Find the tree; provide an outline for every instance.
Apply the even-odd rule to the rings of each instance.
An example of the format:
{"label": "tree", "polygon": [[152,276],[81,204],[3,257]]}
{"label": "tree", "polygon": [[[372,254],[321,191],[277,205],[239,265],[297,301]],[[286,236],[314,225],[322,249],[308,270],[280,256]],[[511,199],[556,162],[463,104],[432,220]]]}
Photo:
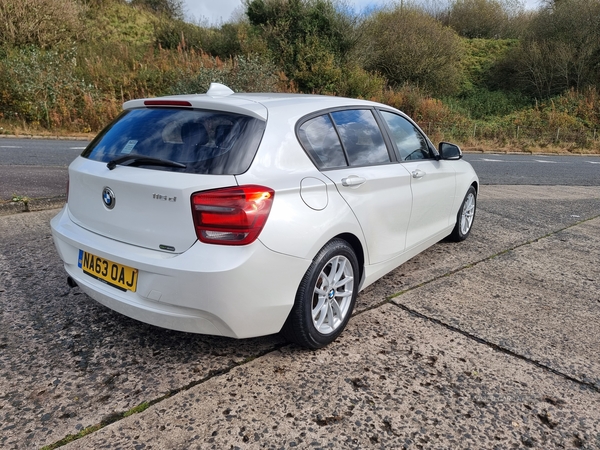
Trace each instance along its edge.
{"label": "tree", "polygon": [[462,36],[469,38],[497,38],[518,37],[518,30],[515,19],[523,13],[523,8],[519,0],[455,0],[450,7],[448,14],[448,24],[458,33]]}
{"label": "tree", "polygon": [[353,19],[339,10],[331,0],[246,0],[246,13],[255,33],[259,34],[265,41],[272,58],[283,70],[287,77],[296,82],[300,90],[307,92],[333,92],[341,76],[341,67],[354,44],[353,36],[354,24]]}
{"label": "tree", "polygon": [[393,85],[400,86],[407,82],[417,85],[427,91],[440,95],[455,93],[459,89],[460,75],[460,62],[462,51],[460,39],[456,33],[423,11],[406,5],[402,8],[398,5],[392,9],[386,9],[375,13],[366,20],[362,26],[363,35],[355,55],[362,60],[364,66],[367,70],[379,72],[386,77]]}
{"label": "tree", "polygon": [[533,20],[528,34],[517,49],[509,55],[503,64],[504,74],[512,75],[507,84],[525,91],[537,97],[546,97],[559,94],[570,88],[581,90],[587,86],[600,87],[600,0],[555,0],[542,9]]}

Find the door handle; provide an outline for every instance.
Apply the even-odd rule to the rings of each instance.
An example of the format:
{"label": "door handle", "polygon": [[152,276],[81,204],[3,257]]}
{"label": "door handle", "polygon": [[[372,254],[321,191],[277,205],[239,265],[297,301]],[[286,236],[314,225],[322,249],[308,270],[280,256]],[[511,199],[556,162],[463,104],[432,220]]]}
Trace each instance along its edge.
{"label": "door handle", "polygon": [[419,179],[425,176],[426,174],[427,173],[419,169],[415,169],[417,170],[412,171],[412,177],[418,179]]}
{"label": "door handle", "polygon": [[341,180],[342,185],[347,187],[358,186],[362,185],[366,180],[365,178],[352,175],[349,176]]}

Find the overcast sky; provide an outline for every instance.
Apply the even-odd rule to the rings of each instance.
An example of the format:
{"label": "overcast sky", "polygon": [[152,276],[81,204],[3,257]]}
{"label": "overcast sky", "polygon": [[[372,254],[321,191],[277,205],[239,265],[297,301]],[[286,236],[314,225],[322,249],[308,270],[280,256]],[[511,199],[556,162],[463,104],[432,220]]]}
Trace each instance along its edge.
{"label": "overcast sky", "polygon": [[[217,25],[221,23],[228,22],[234,13],[243,14],[242,0],[184,0],[186,12],[186,16],[194,21],[208,22],[211,25]],[[390,3],[390,0],[348,0],[348,4],[353,5],[356,12],[360,12],[369,7],[380,6]],[[536,8],[539,4],[539,0],[525,0],[526,7],[532,9]]]}

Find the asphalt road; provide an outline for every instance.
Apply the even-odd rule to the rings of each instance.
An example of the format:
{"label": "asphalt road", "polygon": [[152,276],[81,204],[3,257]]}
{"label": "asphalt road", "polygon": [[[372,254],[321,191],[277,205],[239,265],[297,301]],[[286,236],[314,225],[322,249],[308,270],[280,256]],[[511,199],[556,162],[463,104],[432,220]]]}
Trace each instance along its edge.
{"label": "asphalt road", "polygon": [[0,139],[0,200],[9,200],[13,195],[24,196],[31,198],[49,198],[65,195],[67,182],[67,167],[83,150],[88,143],[84,141],[58,140],[18,139],[5,139]]}
{"label": "asphalt road", "polygon": [[78,140],[59,140],[55,139],[51,140],[41,139],[16,139],[4,138],[0,140],[0,165],[21,166],[19,165],[32,166],[53,166],[66,168],[85,148],[89,142]]}
{"label": "asphalt road", "polygon": [[482,183],[488,185],[536,185],[589,186],[600,186],[600,156],[552,156],[530,155],[500,154],[466,154],[465,159],[473,165]]}
{"label": "asphalt road", "polygon": [[[6,200],[15,194],[32,198],[46,198],[64,195],[67,181],[67,166],[81,153],[88,143],[87,141],[20,139],[0,139],[0,200]],[[552,185],[575,186],[600,186],[600,156],[546,156],[491,154],[465,154],[464,158],[473,165],[483,185]]]}

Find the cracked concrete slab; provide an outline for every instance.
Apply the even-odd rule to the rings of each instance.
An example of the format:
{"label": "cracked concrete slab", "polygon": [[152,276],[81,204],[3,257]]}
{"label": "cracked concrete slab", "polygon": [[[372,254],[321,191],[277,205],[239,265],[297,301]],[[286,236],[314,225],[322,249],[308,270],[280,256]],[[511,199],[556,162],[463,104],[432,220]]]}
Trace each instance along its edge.
{"label": "cracked concrete slab", "polygon": [[486,258],[600,214],[600,187],[500,186],[482,186],[478,201],[478,207],[472,233],[466,241],[459,243],[444,241],[439,243],[413,258],[394,271],[385,276],[365,291],[357,306],[359,310],[368,308],[385,298],[447,274],[462,267],[479,262]]}
{"label": "cracked concrete slab", "polygon": [[[51,444],[105,420],[111,420],[143,402],[159,401],[146,412],[124,419],[73,444],[75,448],[157,446],[162,433],[168,448],[222,447],[225,443],[243,448],[297,444],[306,447],[315,441],[336,447],[395,446],[408,440],[415,445],[451,447],[453,443],[500,432],[496,448],[510,446],[546,448],[556,445],[595,445],[597,393],[581,384],[490,348],[444,326],[408,314],[395,305],[382,305],[388,297],[406,289],[424,285],[398,298],[406,298],[436,285],[438,289],[425,297],[437,299],[471,269],[459,270],[475,263],[474,269],[489,263],[486,259],[505,250],[524,251],[523,244],[600,214],[600,189],[594,188],[483,186],[473,235],[461,244],[441,242],[368,288],[359,298],[358,315],[353,318],[339,345],[312,354],[287,346],[276,336],[240,341],[174,332],[145,325],[114,313],[65,285],[65,274],[52,245],[48,221],[58,211],[45,211],[0,217],[0,343],[0,448],[33,448]],[[354,421],[343,414],[351,407],[343,402],[336,413],[333,391],[348,399],[361,388],[366,366],[387,377],[385,367],[393,369],[389,384],[370,381],[370,394],[386,401],[375,405],[388,416],[376,416],[377,409],[362,396]],[[420,372],[430,366],[423,362],[438,352],[463,352],[464,361],[447,362],[439,386],[447,386],[443,392],[434,387],[434,379]],[[579,246],[569,258],[578,258],[582,264],[595,256],[586,250],[589,238],[583,224],[560,232]],[[146,420],[146,414],[164,409],[164,417],[152,419],[166,428],[145,437],[131,425],[132,420]],[[493,376],[481,378],[482,400],[471,401],[476,392],[467,382],[496,360],[501,362]],[[377,333],[405,343],[402,353],[378,353],[385,342]],[[405,335],[409,332],[415,336],[417,359],[409,355]],[[547,249],[518,256],[532,259],[542,272],[547,269],[538,257]],[[518,341],[518,331],[511,335],[510,322],[502,315],[495,327],[507,327],[507,337]],[[535,344],[514,347],[535,358],[541,351]],[[213,424],[209,436],[189,430],[192,419],[198,427]],[[498,267],[516,280],[519,263]],[[585,380],[598,380],[597,366],[588,363]],[[348,438],[366,433],[371,422],[381,431],[367,437]],[[424,399],[435,399],[436,403],[419,400],[412,391],[400,390],[400,385],[416,389]],[[537,292],[524,276],[519,286],[533,295]],[[590,355],[588,345],[572,347],[574,352],[583,351],[582,360]],[[479,299],[466,291],[465,298],[475,309]],[[563,350],[547,361],[556,365],[567,352]],[[564,335],[578,325],[575,319],[566,321]],[[577,368],[584,367],[575,355],[566,355]],[[577,304],[576,297],[567,289],[564,298]],[[582,268],[566,263],[564,273]],[[307,380],[303,388],[294,387],[294,380]],[[499,272],[488,272],[486,280],[499,278]],[[536,307],[535,301],[520,305],[521,309]],[[526,387],[513,380],[526,375]],[[447,390],[454,383],[461,398]],[[252,408],[258,409],[255,417],[242,412]],[[449,435],[435,434],[434,423]],[[263,429],[277,425],[280,435]],[[203,395],[184,402],[196,391]],[[580,292],[589,288],[581,278]],[[462,406],[470,417],[459,416]],[[529,310],[526,317],[535,317],[536,310]],[[252,424],[265,425],[258,432]],[[131,444],[139,434],[142,442]],[[232,421],[239,429],[225,426]],[[425,411],[427,420],[418,419]],[[466,329],[474,323],[465,320]],[[198,441],[187,441],[198,434]]]}
{"label": "cracked concrete slab", "polygon": [[394,298],[394,302],[536,361],[584,382],[593,384],[600,390],[600,361],[598,354],[600,343],[600,219],[596,218],[566,229],[466,269],[450,277],[441,279]]}
{"label": "cracked concrete slab", "polygon": [[495,449],[518,448],[571,448],[600,446],[600,412],[596,409],[600,395],[521,360],[516,359],[421,318],[415,318],[391,303],[355,317],[339,341],[318,352],[303,351],[295,347],[282,348],[153,406],[141,414],[132,416],[68,445],[64,449],[141,448],[145,449],[300,448],[479,448]]}
{"label": "cracked concrete slab", "polygon": [[66,276],[53,245],[48,222],[57,210],[34,213],[26,213],[0,218],[0,300],[0,447],[6,449],[39,448],[104,420],[117,412],[127,411],[145,401],[161,397],[272,349],[283,342],[279,337],[271,337],[238,341],[230,339],[181,333],[152,327],[122,316],[96,303],[76,289],[70,291],[66,284]]}

